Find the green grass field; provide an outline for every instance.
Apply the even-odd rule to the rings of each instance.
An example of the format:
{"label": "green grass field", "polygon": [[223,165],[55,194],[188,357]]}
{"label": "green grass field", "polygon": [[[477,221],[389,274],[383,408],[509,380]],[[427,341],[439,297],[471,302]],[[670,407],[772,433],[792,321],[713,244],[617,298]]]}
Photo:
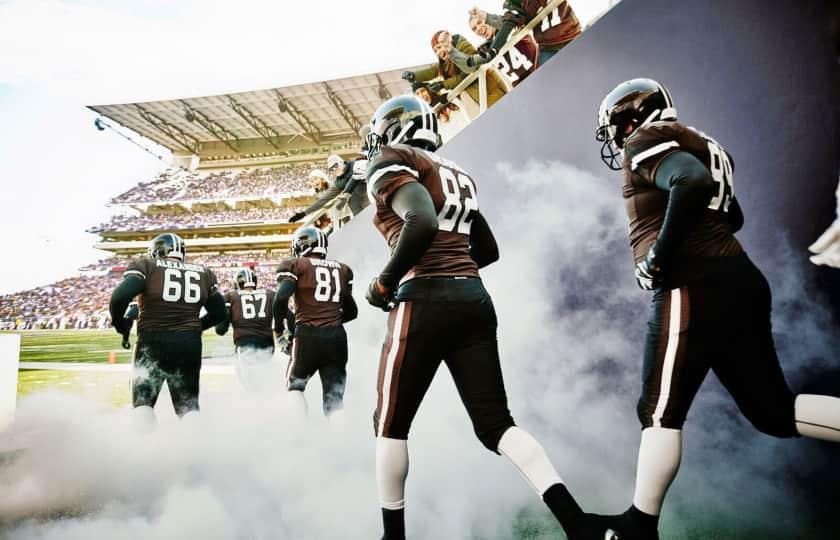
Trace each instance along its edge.
{"label": "green grass field", "polygon": [[[121,337],[111,330],[68,330],[64,331],[35,331],[13,332],[21,336],[20,362],[55,362],[108,364],[110,355],[114,352],[114,363],[127,364],[131,362],[131,352],[121,348]],[[21,396],[48,389],[55,389],[98,397],[117,406],[127,405],[129,401],[129,378],[127,372],[68,371],[49,369],[21,369],[19,373],[17,395]],[[233,355],[232,335],[218,336],[211,331],[205,333],[203,338],[205,359]],[[226,376],[210,376],[206,388],[211,391],[227,386]],[[131,339],[132,344],[137,340],[134,334]]]}
{"label": "green grass field", "polygon": [[[12,332],[21,335],[20,362],[78,362],[107,363],[111,352],[115,353],[115,363],[131,363],[131,352],[121,348],[121,338],[112,330],[65,330],[63,331],[34,331]],[[218,336],[211,330],[203,334],[204,358],[233,355],[232,335]],[[137,336],[132,334],[131,343],[135,342]]]}

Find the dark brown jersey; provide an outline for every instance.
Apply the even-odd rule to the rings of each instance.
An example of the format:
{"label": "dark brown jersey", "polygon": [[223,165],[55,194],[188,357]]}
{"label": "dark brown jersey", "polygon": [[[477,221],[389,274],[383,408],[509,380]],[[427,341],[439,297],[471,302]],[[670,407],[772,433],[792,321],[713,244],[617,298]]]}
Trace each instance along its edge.
{"label": "dark brown jersey", "polygon": [[515,87],[531,73],[535,70],[538,64],[538,47],[533,37],[526,35],[513,47],[503,54],[497,56],[495,60],[495,68],[510,81],[511,85]]}
{"label": "dark brown jersey", "polygon": [[679,255],[690,257],[718,257],[742,254],[742,248],[734,236],[728,216],[729,206],[734,196],[733,181],[733,161],[727,152],[716,142],[700,132],[672,120],[652,123],[635,131],[626,141],[624,151],[624,181],[623,190],[629,222],[629,232],[630,242],[636,262],[644,258],[649,249],[654,243],[664,220],[669,194],[655,185],[654,179],[657,167],[667,155],[677,151],[689,152],[701,161],[709,170],[718,188],[700,220],[688,235],[680,249]]}
{"label": "dark brown jersey", "polygon": [[[533,30],[536,41],[541,48],[556,48],[572,40],[581,33],[581,26],[572,8],[567,1],[563,1],[548,14]],[[523,0],[515,2],[505,2],[506,11],[503,16],[503,20],[510,20],[519,26],[526,26],[547,4],[549,0]]]}
{"label": "dark brown jersey", "polygon": [[230,315],[230,321],[234,331],[234,342],[245,336],[253,336],[273,339],[273,305],[275,292],[267,289],[242,289],[228,291],[225,295],[225,299]]}
{"label": "dark brown jersey", "polygon": [[295,306],[295,324],[319,327],[342,325],[342,305],[345,297],[352,294],[353,272],[347,265],[333,260],[305,257],[284,259],[279,265],[277,273],[278,282],[289,281],[295,284],[294,302]]}
{"label": "dark brown jersey", "polygon": [[436,276],[456,276],[478,277],[477,265],[471,257],[469,237],[474,213],[478,211],[475,184],[471,177],[454,163],[427,151],[400,144],[392,146],[384,146],[368,168],[368,184],[369,196],[376,209],[373,222],[393,251],[399,238],[404,222],[391,208],[390,199],[400,186],[417,181],[428,190],[438,214],[438,232],[428,249],[415,266],[402,278],[403,282],[415,277]]}
{"label": "dark brown jersey", "polygon": [[164,260],[142,257],[132,262],[124,274],[138,277],[144,280],[144,289],[139,298],[138,332],[202,331],[199,317],[201,307],[205,305],[209,296],[217,289],[217,280],[212,271],[201,265],[190,264],[168,259]]}

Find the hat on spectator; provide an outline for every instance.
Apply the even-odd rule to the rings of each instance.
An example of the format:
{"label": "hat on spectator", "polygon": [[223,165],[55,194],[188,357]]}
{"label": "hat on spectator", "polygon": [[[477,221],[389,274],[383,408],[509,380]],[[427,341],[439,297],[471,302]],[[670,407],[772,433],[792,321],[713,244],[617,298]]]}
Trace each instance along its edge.
{"label": "hat on spectator", "polygon": [[327,159],[327,170],[331,172],[338,167],[344,163],[344,161],[339,155],[335,154],[331,154]]}
{"label": "hat on spectator", "polygon": [[328,178],[326,174],[323,170],[319,169],[314,169],[309,173],[308,177],[311,178],[316,178],[320,179],[327,180]]}

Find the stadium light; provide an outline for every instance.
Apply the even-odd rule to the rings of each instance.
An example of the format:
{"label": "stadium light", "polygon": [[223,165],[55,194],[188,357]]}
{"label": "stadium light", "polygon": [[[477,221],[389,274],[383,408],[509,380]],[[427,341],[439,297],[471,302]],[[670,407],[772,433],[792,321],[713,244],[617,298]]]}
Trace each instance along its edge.
{"label": "stadium light", "polygon": [[390,95],[387,89],[382,85],[381,84],[378,88],[378,95],[380,99],[385,100],[389,99]]}
{"label": "stadium light", "polygon": [[284,113],[288,112],[288,107],[283,99],[278,97],[278,103],[277,101],[279,112]]}
{"label": "stadium light", "polygon": [[94,122],[95,127],[100,131],[105,131],[106,127],[103,120],[99,117],[97,117]]}
{"label": "stadium light", "polygon": [[187,109],[184,116],[187,121],[187,122],[192,123],[195,121],[195,117],[192,112],[188,109]]}

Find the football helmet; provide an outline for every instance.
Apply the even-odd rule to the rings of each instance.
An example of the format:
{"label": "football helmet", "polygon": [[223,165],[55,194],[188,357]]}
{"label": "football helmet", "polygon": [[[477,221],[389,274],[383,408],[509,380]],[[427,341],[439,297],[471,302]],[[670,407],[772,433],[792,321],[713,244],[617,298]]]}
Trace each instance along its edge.
{"label": "football helmet", "polygon": [[325,233],[315,227],[310,226],[301,228],[295,232],[291,248],[292,255],[296,257],[302,257],[311,254],[316,254],[325,257],[327,253],[327,237]]}
{"label": "football helmet", "polygon": [[400,95],[385,101],[374,113],[370,122],[370,132],[367,136],[367,144],[371,158],[378,154],[381,146],[402,143],[423,148],[430,151],[434,151],[441,146],[441,138],[438,132],[438,122],[435,114],[428,104],[413,95]]}
{"label": "football helmet", "polygon": [[235,277],[235,283],[236,289],[240,290],[249,287],[256,288],[257,284],[257,274],[250,268],[243,268],[238,271]]}
{"label": "football helmet", "polygon": [[157,236],[151,241],[148,250],[149,257],[159,259],[170,257],[183,261],[186,253],[184,243],[179,235],[172,233],[165,233]]}
{"label": "football helmet", "polygon": [[677,120],[677,115],[670,94],[664,86],[652,79],[638,78],[623,82],[605,96],[599,108],[597,119],[596,140],[602,142],[601,158],[611,170],[621,170],[622,164],[618,158],[622,155],[625,140],[634,130],[651,122],[661,120]]}

